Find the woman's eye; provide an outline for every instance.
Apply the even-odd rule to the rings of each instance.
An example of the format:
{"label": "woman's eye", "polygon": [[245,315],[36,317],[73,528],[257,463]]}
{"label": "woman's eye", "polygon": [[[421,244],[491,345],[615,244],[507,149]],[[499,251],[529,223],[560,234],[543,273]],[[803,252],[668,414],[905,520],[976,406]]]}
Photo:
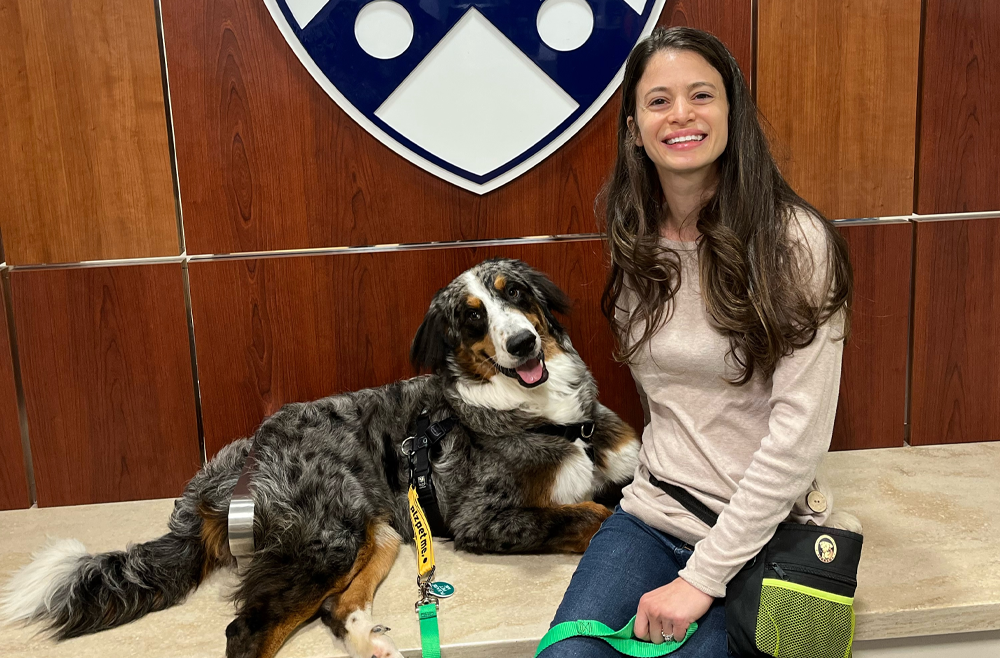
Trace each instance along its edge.
{"label": "woman's eye", "polygon": [[694,97],[698,100],[709,100],[713,97],[709,94],[705,93],[700,93]]}
{"label": "woman's eye", "polygon": [[651,101],[650,105],[654,106],[666,104],[666,100],[661,98],[658,98]]}

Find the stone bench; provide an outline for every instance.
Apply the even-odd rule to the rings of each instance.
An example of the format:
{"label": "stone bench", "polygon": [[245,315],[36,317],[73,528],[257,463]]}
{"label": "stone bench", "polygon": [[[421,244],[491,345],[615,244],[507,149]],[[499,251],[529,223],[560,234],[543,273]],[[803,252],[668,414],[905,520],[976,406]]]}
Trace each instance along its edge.
{"label": "stone bench", "polygon": [[[855,513],[865,524],[866,538],[857,594],[857,658],[953,656],[976,658],[1000,655],[1000,527],[995,518],[1000,505],[1000,444],[974,444],[841,452],[828,455],[821,470],[834,488],[837,506]],[[456,586],[455,596],[442,602],[439,617],[444,658],[529,657],[548,626],[577,562],[577,556],[479,556],[455,552],[447,542],[435,543],[439,577]],[[119,628],[57,644],[34,636],[34,628],[0,628],[0,655],[9,658],[195,658],[224,656],[225,628],[233,616],[225,595],[235,582],[230,573],[215,574],[183,604]],[[0,580],[6,581],[48,537],[80,539],[91,552],[121,549],[130,541],[144,541],[165,533],[172,499],[110,504],[0,512]],[[415,550],[407,545],[375,598],[373,617],[392,628],[391,635],[406,656],[419,656],[419,633],[415,613]],[[345,655],[324,625],[317,622],[299,630],[279,653],[279,658],[332,658]],[[953,634],[930,639],[923,636]]]}

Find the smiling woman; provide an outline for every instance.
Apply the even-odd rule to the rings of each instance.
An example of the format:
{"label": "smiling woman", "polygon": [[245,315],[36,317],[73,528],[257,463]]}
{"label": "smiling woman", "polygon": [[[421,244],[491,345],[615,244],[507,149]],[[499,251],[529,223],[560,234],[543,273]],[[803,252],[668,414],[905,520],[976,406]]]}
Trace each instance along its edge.
{"label": "smiling woman", "polygon": [[[634,617],[634,635],[657,644],[681,641],[676,658],[722,658],[727,655],[726,586],[786,520],[821,525],[832,516],[832,502],[813,477],[832,436],[844,339],[848,333],[852,276],[844,238],[786,183],[772,159],[750,92],[733,57],[715,36],[688,28],[657,29],[634,48],[625,66],[615,167],[602,195],[611,269],[601,306],[618,341],[618,357],[629,364],[647,413],[638,467],[617,511],[592,539],[552,623],[593,619],[617,630]],[[592,638],[573,637],[546,647],[543,658],[618,655],[611,646]],[[669,492],[685,494],[720,519],[710,528]]]}

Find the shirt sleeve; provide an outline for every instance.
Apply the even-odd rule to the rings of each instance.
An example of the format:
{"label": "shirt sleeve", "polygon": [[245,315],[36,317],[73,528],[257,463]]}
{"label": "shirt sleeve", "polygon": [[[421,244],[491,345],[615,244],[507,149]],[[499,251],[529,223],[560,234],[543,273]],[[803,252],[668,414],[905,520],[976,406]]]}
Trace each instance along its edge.
{"label": "shirt sleeve", "polygon": [[[715,597],[724,597],[727,582],[771,539],[778,524],[788,516],[795,502],[811,486],[816,471],[830,444],[838,399],[843,349],[844,314],[842,308],[820,326],[812,343],[779,360],[772,378],[768,430],[729,503],[705,538],[697,543],[693,554],[679,575],[696,588]],[[820,272],[813,272],[812,283],[821,279]]]}

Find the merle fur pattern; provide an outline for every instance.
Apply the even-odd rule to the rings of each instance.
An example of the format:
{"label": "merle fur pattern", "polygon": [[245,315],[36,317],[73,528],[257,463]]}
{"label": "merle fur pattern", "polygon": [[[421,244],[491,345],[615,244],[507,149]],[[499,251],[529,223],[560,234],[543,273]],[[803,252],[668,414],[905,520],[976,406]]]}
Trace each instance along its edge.
{"label": "merle fur pattern", "polygon": [[[460,422],[433,451],[435,485],[440,509],[456,548],[479,553],[582,551],[610,510],[591,501],[603,495],[612,503],[632,474],[639,442],[630,428],[597,401],[597,387],[555,314],[568,311],[568,299],[549,279],[517,260],[490,260],[464,273],[436,294],[411,346],[411,361],[432,373],[380,387],[335,395],[312,402],[288,404],[263,422],[253,436],[228,444],[197,473],[175,505],[167,536],[120,551],[96,555],[66,555],[63,575],[47,583],[48,600],[20,614],[20,619],[44,623],[59,640],[114,627],[182,601],[215,567],[235,565],[224,536],[229,500],[252,442],[256,441],[258,466],[254,481],[256,552],[236,591],[237,616],[227,630],[227,657],[272,656],[290,619],[321,617],[342,640],[358,618],[334,612],[375,526],[397,543],[413,537],[407,508],[408,463],[400,448],[424,408],[434,422],[453,415]],[[538,335],[533,345],[516,346],[524,359],[546,355],[549,380],[529,391],[498,369],[490,375],[490,363],[513,368],[517,361],[499,343],[513,344],[510,330],[524,338],[525,317]],[[533,426],[594,420],[593,463],[581,456],[583,448],[560,437],[531,433]],[[516,404],[521,395],[545,397],[547,388],[563,390],[566,399],[539,410],[530,404]],[[483,406],[481,392],[501,383],[509,394],[493,406]],[[348,646],[352,654],[399,655],[360,640]],[[572,459],[590,483],[563,472],[559,492],[553,482]],[[9,588],[3,603],[8,617],[15,617],[18,591]],[[485,292],[491,297],[487,305],[469,306]],[[503,316],[510,332],[496,329]],[[369,633],[376,639],[383,630],[376,625]],[[570,372],[571,382],[558,379]]]}

